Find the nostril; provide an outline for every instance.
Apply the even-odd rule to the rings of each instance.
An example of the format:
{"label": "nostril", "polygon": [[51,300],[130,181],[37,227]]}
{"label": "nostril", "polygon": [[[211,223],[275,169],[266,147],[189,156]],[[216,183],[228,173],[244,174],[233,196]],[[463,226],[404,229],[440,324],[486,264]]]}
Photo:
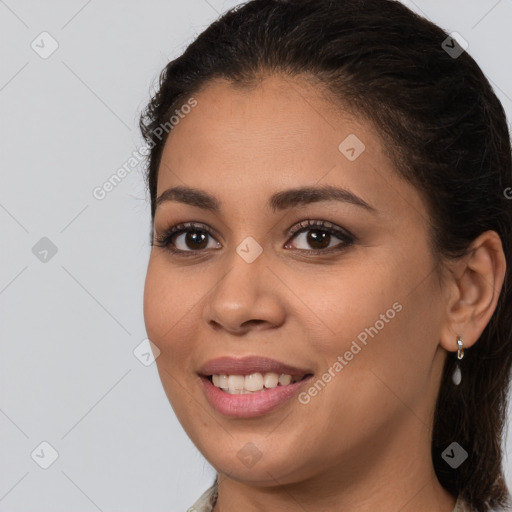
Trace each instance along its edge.
{"label": "nostril", "polygon": [[242,326],[243,327],[255,325],[260,325],[260,324],[265,322],[264,320],[260,320],[256,319],[257,320],[249,320],[243,323]]}

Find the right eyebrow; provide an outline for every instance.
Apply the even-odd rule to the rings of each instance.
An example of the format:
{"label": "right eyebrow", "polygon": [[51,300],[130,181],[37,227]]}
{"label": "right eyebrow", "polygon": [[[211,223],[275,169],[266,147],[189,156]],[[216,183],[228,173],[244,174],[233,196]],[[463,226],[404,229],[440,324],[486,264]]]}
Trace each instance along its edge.
{"label": "right eyebrow", "polygon": [[182,186],[170,188],[164,191],[156,200],[155,207],[167,201],[175,201],[191,205],[217,213],[220,211],[220,202],[213,196],[204,191],[198,189]]}

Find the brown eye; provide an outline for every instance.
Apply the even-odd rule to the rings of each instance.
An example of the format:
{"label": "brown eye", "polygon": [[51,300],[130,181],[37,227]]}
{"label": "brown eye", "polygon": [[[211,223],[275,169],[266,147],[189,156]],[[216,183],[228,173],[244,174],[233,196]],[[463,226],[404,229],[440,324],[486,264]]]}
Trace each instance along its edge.
{"label": "brown eye", "polygon": [[193,250],[196,249],[204,249],[207,245],[209,235],[207,233],[200,231],[189,231],[183,234],[185,234],[184,242],[187,247]]}
{"label": "brown eye", "polygon": [[174,234],[168,244],[173,244],[176,251],[197,251],[209,248],[215,248],[220,245],[213,238],[209,233],[203,230],[195,229],[191,229],[187,230],[183,230],[181,233]]}
{"label": "brown eye", "polygon": [[221,247],[213,236],[209,229],[205,226],[200,226],[180,224],[169,229],[161,236],[156,238],[155,245],[166,249],[172,253],[188,253],[199,252],[205,249]]}
{"label": "brown eye", "polygon": [[[331,242],[338,240],[338,243],[333,245],[347,245],[348,241],[346,236],[337,237],[327,230],[323,230],[316,228],[314,229],[308,229],[295,234],[293,238],[294,242],[293,244],[295,249],[306,250],[320,250],[320,251],[332,248]],[[304,245],[301,248],[300,244]]]}
{"label": "brown eye", "polygon": [[355,237],[322,221],[313,221],[309,220],[300,224],[302,228],[295,231],[292,235],[293,245],[289,241],[285,248],[292,248],[307,251],[320,253],[323,252],[327,253],[333,250],[341,250],[354,243]]}
{"label": "brown eye", "polygon": [[315,249],[324,249],[328,247],[331,237],[330,233],[320,230],[309,230],[307,237],[307,243],[311,245]]}

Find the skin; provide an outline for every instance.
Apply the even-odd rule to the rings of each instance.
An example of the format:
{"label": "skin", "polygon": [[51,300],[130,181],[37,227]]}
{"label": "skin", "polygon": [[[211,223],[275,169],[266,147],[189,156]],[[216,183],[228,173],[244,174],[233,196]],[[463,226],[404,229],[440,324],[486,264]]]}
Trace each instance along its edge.
{"label": "skin", "polygon": [[[182,221],[208,224],[219,236],[208,239],[208,246],[190,257],[176,256],[160,246],[152,247],[144,293],[144,315],[148,336],[161,352],[156,363],[167,396],[186,433],[219,474],[219,497],[215,511],[314,511],[451,512],[456,498],[443,489],[434,473],[429,449],[434,407],[445,357],[455,357],[457,334],[463,338],[466,349],[475,343],[494,311],[505,272],[505,262],[499,237],[493,232],[482,233],[466,258],[440,266],[430,250],[427,228],[428,213],[419,191],[398,177],[376,129],[361,118],[334,106],[306,80],[275,75],[267,76],[253,87],[239,88],[218,79],[195,95],[198,105],[174,127],[167,140],[159,170],[157,196],[170,187],[185,186],[203,189],[221,202],[219,214],[173,200],[159,204],[154,218],[155,238]],[[350,347],[352,342],[397,302],[403,307],[307,405],[293,399],[268,414],[248,419],[226,417],[215,411],[205,397],[197,371],[207,360],[226,355],[261,355],[309,370],[319,379]],[[344,187],[374,207],[375,213],[345,202],[323,201],[274,212],[266,204],[273,193],[290,188],[326,185]],[[326,221],[350,231],[357,240],[342,250],[319,255],[309,254],[308,232],[290,237],[288,230],[307,218]],[[349,161],[337,147],[350,134],[355,134],[367,147],[355,161]],[[250,265],[235,250],[250,235],[264,250]],[[262,458],[247,468],[236,455],[248,443],[254,443]],[[174,243],[183,250],[195,251],[182,234]],[[329,247],[344,245],[333,235]]]}

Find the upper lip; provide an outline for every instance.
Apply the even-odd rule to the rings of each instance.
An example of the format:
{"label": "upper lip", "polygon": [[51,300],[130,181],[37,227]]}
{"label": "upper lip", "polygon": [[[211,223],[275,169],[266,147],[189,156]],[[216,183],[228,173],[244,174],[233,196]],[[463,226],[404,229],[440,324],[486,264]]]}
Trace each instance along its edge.
{"label": "upper lip", "polygon": [[309,370],[292,366],[273,359],[257,356],[234,357],[230,356],[225,356],[209,360],[201,366],[198,373],[205,376],[216,375],[247,375],[258,372],[261,373],[273,372],[281,374],[288,374],[294,376],[301,376],[312,373]]}

